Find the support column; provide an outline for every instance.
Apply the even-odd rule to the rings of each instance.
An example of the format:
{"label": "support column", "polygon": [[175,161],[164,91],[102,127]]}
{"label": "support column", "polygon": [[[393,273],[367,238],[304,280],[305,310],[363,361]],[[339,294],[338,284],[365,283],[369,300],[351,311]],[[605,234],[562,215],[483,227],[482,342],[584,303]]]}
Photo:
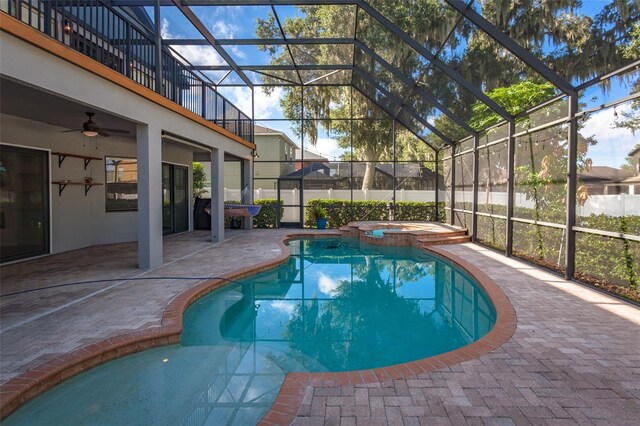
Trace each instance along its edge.
{"label": "support column", "polygon": [[508,174],[507,191],[506,231],[506,245],[505,252],[506,256],[511,257],[513,249],[513,226],[514,196],[514,178],[515,156],[515,120],[511,119],[509,122],[507,158],[508,164],[507,170]]}
{"label": "support column", "polygon": [[477,242],[477,227],[478,219],[477,221],[478,201],[479,179],[479,147],[480,137],[477,133],[474,137],[473,166],[473,182],[472,189],[473,187],[472,204],[472,242]]}
{"label": "support column", "polygon": [[435,168],[435,192],[434,196],[435,208],[435,222],[440,222],[441,218],[439,212],[439,184],[440,170],[444,171],[443,165],[439,163],[439,151],[435,151],[435,165],[434,170]]}
{"label": "support column", "polygon": [[577,93],[573,93],[569,98],[569,122],[568,145],[567,184],[566,209],[566,221],[565,244],[566,249],[565,256],[565,279],[569,280],[574,278],[575,268],[575,248],[576,244],[574,227],[576,218],[577,164],[578,126],[577,119],[575,116],[578,111],[578,98]]}
{"label": "support column", "polygon": [[136,133],[138,170],[138,267],[142,269],[148,269],[163,265],[163,244],[162,205],[162,135],[160,126],[139,124]]}
{"label": "support column", "polygon": [[396,174],[396,160],[397,162],[396,154],[397,156],[396,149],[396,122],[395,117],[392,122],[392,149],[393,161],[392,165],[393,183],[392,201],[390,214],[391,212],[394,217],[388,217],[389,220],[393,219],[395,222],[396,218],[396,187],[397,183]]}
{"label": "support column", "polygon": [[213,243],[224,241],[224,152],[218,149],[211,150],[211,239]]}
{"label": "support column", "polygon": [[[241,163],[242,175],[242,185],[243,191],[246,187],[247,191],[242,200],[242,203],[247,204],[253,204],[254,199],[253,180],[253,162],[249,159],[243,159]],[[244,217],[244,229],[249,230],[253,228],[253,217]]]}
{"label": "support column", "polygon": [[155,0],[154,9],[155,38],[154,54],[155,58],[155,91],[160,94],[163,94],[163,89],[162,85],[163,81],[162,70],[163,70],[162,63],[162,48],[161,25],[160,0]]}
{"label": "support column", "polygon": [[451,147],[451,166],[450,170],[451,176],[450,202],[450,225],[455,225],[455,187],[456,181],[455,183],[456,167],[456,159],[454,155],[455,153],[456,147],[455,145]]}

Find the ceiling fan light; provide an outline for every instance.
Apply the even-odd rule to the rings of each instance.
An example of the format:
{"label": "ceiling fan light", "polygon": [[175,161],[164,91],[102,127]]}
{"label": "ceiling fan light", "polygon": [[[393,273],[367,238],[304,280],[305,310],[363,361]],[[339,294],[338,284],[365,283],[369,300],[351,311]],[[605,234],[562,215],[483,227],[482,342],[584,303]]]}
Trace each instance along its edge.
{"label": "ceiling fan light", "polygon": [[88,137],[94,137],[98,136],[98,132],[93,130],[88,129],[82,131],[82,134]]}

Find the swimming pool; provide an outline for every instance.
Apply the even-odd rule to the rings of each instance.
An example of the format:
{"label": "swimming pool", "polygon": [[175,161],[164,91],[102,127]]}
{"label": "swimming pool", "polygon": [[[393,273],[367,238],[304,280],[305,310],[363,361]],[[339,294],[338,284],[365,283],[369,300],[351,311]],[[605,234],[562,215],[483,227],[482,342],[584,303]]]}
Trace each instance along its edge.
{"label": "swimming pool", "polygon": [[350,239],[293,240],[290,245],[291,256],[285,265],[245,279],[216,291],[197,301],[185,312],[181,344],[149,350],[107,363],[75,377],[30,402],[5,420],[8,424],[253,424],[269,409],[288,371],[344,371],[386,366],[427,357],[466,345],[488,333],[495,321],[495,312],[484,292],[460,270],[423,252],[408,248],[370,247]]}

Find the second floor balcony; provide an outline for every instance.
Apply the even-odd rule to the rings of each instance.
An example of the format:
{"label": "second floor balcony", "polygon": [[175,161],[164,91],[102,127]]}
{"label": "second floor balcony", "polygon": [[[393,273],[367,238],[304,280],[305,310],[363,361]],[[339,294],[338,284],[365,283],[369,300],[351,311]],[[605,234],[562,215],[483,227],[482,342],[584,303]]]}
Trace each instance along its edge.
{"label": "second floor balcony", "polygon": [[[110,68],[196,114],[249,142],[253,142],[252,120],[216,90],[216,84],[205,76],[189,69],[192,65],[177,52],[163,45],[159,56],[154,33],[154,25],[143,8],[130,8],[124,9],[112,7],[100,0],[9,0],[0,2],[0,10],[98,62]],[[158,58],[162,63],[157,66]]]}

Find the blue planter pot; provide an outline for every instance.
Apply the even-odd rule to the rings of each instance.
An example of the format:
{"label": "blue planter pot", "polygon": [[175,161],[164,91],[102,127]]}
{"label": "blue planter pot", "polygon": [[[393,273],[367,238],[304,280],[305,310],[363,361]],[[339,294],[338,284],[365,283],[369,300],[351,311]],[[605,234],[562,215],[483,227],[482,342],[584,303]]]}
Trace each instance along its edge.
{"label": "blue planter pot", "polygon": [[317,229],[325,229],[327,224],[327,220],[324,218],[317,218],[316,221]]}

